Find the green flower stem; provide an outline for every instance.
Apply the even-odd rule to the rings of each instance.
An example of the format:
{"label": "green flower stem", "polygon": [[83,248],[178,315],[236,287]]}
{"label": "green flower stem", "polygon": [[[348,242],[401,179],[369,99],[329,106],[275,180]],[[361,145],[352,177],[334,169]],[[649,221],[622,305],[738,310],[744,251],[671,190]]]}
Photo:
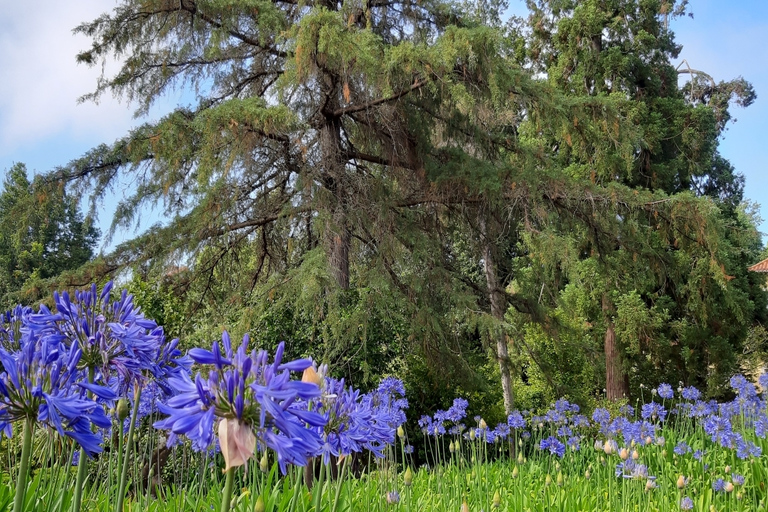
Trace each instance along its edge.
{"label": "green flower stem", "polygon": [[35,420],[31,417],[26,417],[24,424],[23,441],[21,458],[18,481],[17,480],[13,512],[22,512],[24,505],[24,501],[30,462],[31,454],[32,436],[35,424]]}
{"label": "green flower stem", "polygon": [[331,506],[331,512],[336,512],[338,505],[340,497],[341,490],[344,483],[348,461],[351,456],[348,455],[344,458],[338,479],[336,491],[335,496],[333,502]]}
{"label": "green flower stem", "polygon": [[[78,468],[74,499],[73,504],[73,512],[80,512],[82,501],[82,496],[87,474],[88,458],[82,446],[79,451]],[[91,366],[88,370],[88,382],[93,383],[95,372],[95,368]],[[93,394],[89,391],[86,395],[90,398]]]}
{"label": "green flower stem", "polygon": [[118,499],[116,509],[117,512],[123,512],[126,490],[128,470],[130,463],[130,457],[133,444],[133,439],[137,414],[141,395],[141,388],[135,384],[134,400],[129,427],[128,438],[125,448],[125,454],[124,454],[118,493]]}
{"label": "green flower stem", "polygon": [[229,512],[233,488],[235,467],[230,467],[226,472],[226,476],[222,499],[220,510],[220,512]]}

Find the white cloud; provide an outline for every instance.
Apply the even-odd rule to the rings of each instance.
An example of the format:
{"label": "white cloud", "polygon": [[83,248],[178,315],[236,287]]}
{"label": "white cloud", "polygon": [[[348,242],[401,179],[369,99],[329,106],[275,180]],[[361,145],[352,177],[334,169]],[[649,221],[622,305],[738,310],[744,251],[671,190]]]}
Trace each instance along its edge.
{"label": "white cloud", "polygon": [[96,138],[100,141],[110,142],[124,133],[128,127],[136,123],[132,116],[133,109],[125,102],[120,102],[108,94],[102,97],[98,105],[92,102],[77,104],[77,98],[94,90],[101,67],[88,68],[75,62],[75,55],[89,46],[88,38],[72,34],[72,29],[81,23],[94,19],[100,14],[113,8],[116,2],[100,0],[42,0],[23,2],[11,0],[0,0],[0,67],[3,77],[0,81],[0,154],[12,154],[22,148],[32,148],[48,137],[65,134],[71,139],[88,140]]}

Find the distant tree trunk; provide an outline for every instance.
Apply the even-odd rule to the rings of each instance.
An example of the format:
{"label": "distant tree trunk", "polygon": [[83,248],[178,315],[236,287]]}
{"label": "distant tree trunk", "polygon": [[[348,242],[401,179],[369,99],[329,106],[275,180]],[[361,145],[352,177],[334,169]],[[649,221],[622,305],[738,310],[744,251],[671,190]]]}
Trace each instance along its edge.
{"label": "distant tree trunk", "polygon": [[602,300],[602,307],[607,324],[604,342],[604,346],[606,370],[606,392],[608,400],[613,401],[617,401],[628,396],[628,383],[623,371],[621,354],[616,340],[615,327],[612,320],[610,318],[609,313],[612,309],[607,294],[604,294]]}
{"label": "distant tree trunk", "polygon": [[333,113],[338,106],[338,78],[326,73],[322,89],[327,98],[322,114],[322,126],[320,130],[320,144],[323,166],[323,173],[322,180],[325,186],[332,194],[331,216],[326,231],[326,245],[330,270],[338,286],[343,289],[348,289],[350,285],[349,278],[349,260],[350,236],[347,224],[347,195],[346,163],[343,157],[343,150],[341,138],[341,124],[339,118]]}
{"label": "distant tree trunk", "polygon": [[[487,230],[486,222],[481,213],[479,221],[483,239],[483,257],[485,274],[492,316],[501,323],[504,319],[504,315],[507,307],[504,292],[498,280],[496,267],[495,248]],[[514,405],[514,399],[508,347],[508,338],[502,329],[495,330],[496,356],[500,371],[504,405],[506,414],[511,413]]]}

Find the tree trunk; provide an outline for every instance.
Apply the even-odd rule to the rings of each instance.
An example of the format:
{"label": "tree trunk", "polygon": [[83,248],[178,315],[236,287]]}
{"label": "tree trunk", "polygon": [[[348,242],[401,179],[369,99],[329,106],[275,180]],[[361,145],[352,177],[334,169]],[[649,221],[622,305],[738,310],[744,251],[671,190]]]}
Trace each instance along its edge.
{"label": "tree trunk", "polygon": [[616,340],[615,327],[608,313],[612,310],[607,294],[603,294],[602,307],[607,324],[604,342],[604,346],[606,370],[606,394],[609,401],[618,401],[628,396],[628,383],[623,371],[621,354]]}
{"label": "tree trunk", "polygon": [[338,286],[343,289],[349,289],[349,260],[350,236],[347,224],[347,213],[348,203],[347,190],[346,163],[343,157],[343,148],[341,138],[341,124],[339,118],[332,113],[338,106],[338,87],[339,79],[326,73],[322,89],[327,99],[323,112],[322,125],[320,129],[320,146],[322,158],[323,183],[332,195],[331,213],[328,226],[326,228],[326,245],[330,270]]}
{"label": "tree trunk", "polygon": [[[506,300],[497,278],[494,245],[487,231],[486,222],[481,213],[479,221],[483,240],[483,255],[485,275],[491,308],[491,314],[499,323],[503,322],[506,309]],[[500,371],[502,390],[505,410],[506,414],[511,414],[514,404],[514,399],[508,347],[508,338],[501,328],[495,330],[496,356]]]}

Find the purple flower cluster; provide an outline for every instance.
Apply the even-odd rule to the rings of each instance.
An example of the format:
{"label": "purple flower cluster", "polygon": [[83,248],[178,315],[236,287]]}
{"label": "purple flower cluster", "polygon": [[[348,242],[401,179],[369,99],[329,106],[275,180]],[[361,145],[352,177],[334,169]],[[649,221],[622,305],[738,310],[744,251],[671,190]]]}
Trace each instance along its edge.
{"label": "purple flower cluster", "polygon": [[92,428],[109,429],[112,422],[103,409],[133,385],[144,386],[149,380],[165,387],[167,377],[186,373],[189,363],[177,348],[178,340],[166,343],[162,328],[147,318],[133,304],[133,298],[124,291],[118,299],[111,300],[111,281],[99,292],[94,284],[89,290],[76,292],[72,298],[67,292],[53,295],[55,307],[51,310],[42,304],[37,312],[31,308],[18,306],[3,316],[0,330],[0,431],[11,437],[14,423],[25,418],[50,427],[61,435],[71,438],[91,456],[101,450],[102,432]]}
{"label": "purple flower cluster", "polygon": [[302,371],[311,366],[309,358],[283,363],[284,343],[280,343],[272,363],[266,350],[248,351],[249,336],[245,335],[238,350],[233,350],[228,333],[223,333],[221,343],[215,342],[210,350],[197,348],[190,350],[189,355],[197,363],[210,368],[206,378],[197,372],[194,382],[185,374],[170,378],[168,382],[180,392],[160,406],[160,411],[169,417],[154,423],[155,428],[170,430],[169,445],[173,444],[177,435],[184,435],[191,440],[195,449],[202,451],[210,447],[214,440],[214,424],[217,419],[221,422],[230,420],[245,433],[254,433],[259,444],[275,451],[281,470],[285,472],[287,463],[305,465],[307,458],[321,452],[322,441],[317,431],[311,427],[323,427],[327,420],[321,414],[307,409],[306,403],[320,396],[320,388],[315,384],[290,379],[291,372]]}
{"label": "purple flower cluster", "polygon": [[367,449],[378,457],[384,457],[383,450],[385,446],[394,442],[396,428],[405,420],[401,409],[407,407],[407,402],[402,396],[405,392],[402,382],[396,379],[386,378],[375,392],[363,395],[352,387],[346,387],[344,381],[331,378],[326,378],[323,384],[322,394],[312,402],[312,409],[322,415],[326,421],[324,425],[317,427],[317,431],[323,442],[321,450],[323,460],[327,463],[331,456],[347,455]]}

